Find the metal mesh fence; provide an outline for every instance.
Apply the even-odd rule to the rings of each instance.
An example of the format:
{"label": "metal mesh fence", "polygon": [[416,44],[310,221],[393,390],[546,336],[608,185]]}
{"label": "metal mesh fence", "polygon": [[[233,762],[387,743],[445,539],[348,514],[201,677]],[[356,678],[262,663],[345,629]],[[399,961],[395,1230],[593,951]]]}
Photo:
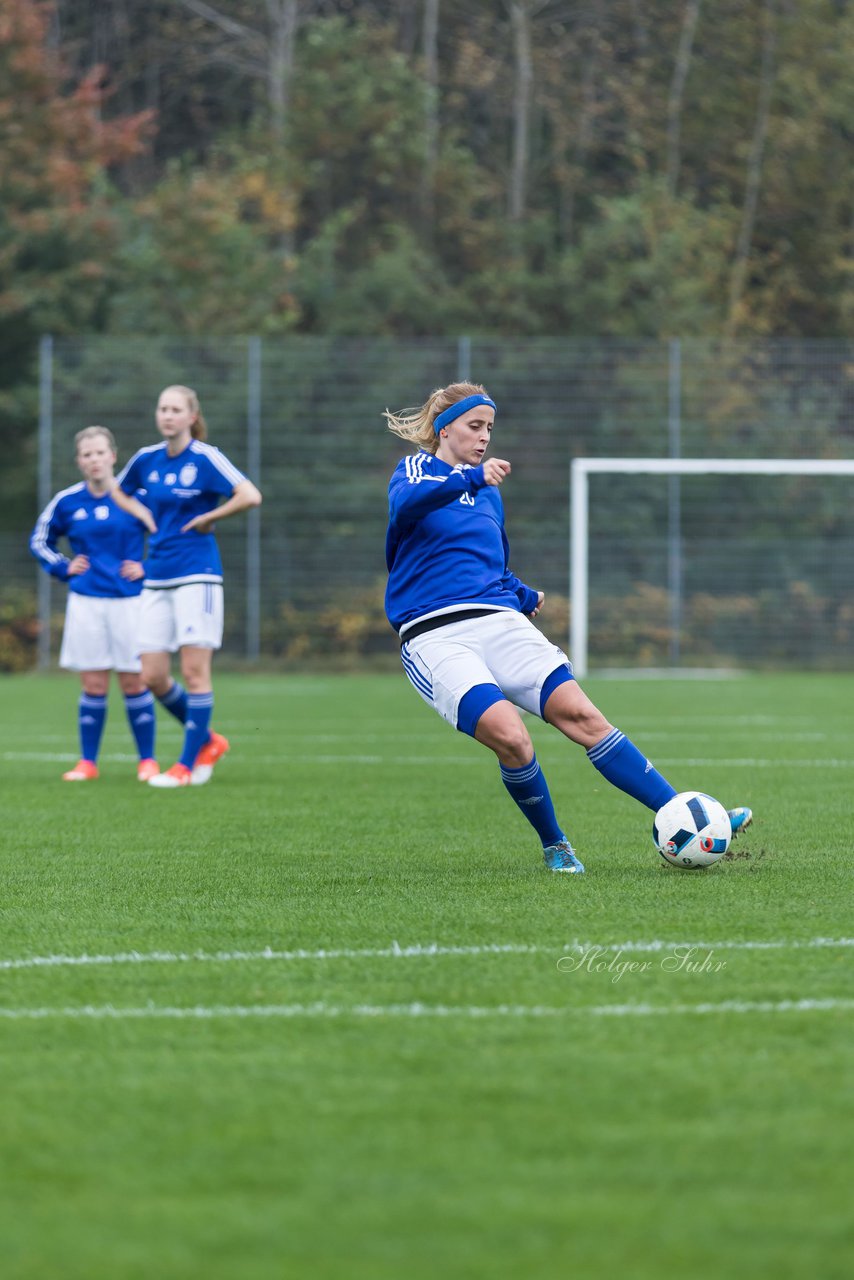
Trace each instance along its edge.
{"label": "metal mesh fence", "polygon": [[[65,339],[43,344],[39,500],[77,480],[72,453],[74,432],[94,422],[110,427],[119,442],[120,464],[140,446],[156,442],[153,409],[160,389],[175,381],[197,388],[213,442],[260,485],[265,499],[256,521],[241,516],[218,526],[227,583],[225,657],[356,666],[395,659],[395,642],[382,613],[387,479],[406,446],[386,432],[381,412],[420,403],[433,388],[460,376],[482,381],[499,404],[493,451],[513,461],[513,473],[503,488],[515,573],[549,595],[542,626],[559,643],[569,634],[569,468],[573,456],[854,457],[854,343],[816,341],[737,344],[545,340],[358,340],[298,337],[279,340]],[[590,664],[851,667],[854,644],[854,499],[851,479],[603,476],[591,480]],[[2,543],[10,591],[35,595],[38,573],[22,532]],[[54,661],[65,591],[42,576],[41,611],[53,619],[51,644],[41,643],[41,662]]]}

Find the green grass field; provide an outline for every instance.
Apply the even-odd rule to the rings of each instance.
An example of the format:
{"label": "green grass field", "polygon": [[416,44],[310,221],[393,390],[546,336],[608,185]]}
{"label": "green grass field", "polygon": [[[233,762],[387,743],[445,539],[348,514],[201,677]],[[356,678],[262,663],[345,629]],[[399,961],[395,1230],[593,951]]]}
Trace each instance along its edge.
{"label": "green grass field", "polygon": [[[210,786],[166,793],[137,784],[121,699],[114,685],[98,783],[63,785],[58,776],[76,757],[76,681],[58,676],[2,679],[0,1223],[7,1280],[339,1280],[660,1277],[848,1277],[852,1272],[852,806],[854,775],[851,677],[810,675],[691,681],[590,679],[585,686],[612,721],[628,732],[680,789],[697,787],[754,809],[756,821],[723,864],[696,875],[666,868],[650,842],[650,814],[601,780],[578,749],[538,722],[530,725],[561,817],[588,869],[584,878],[546,873],[536,839],[503,790],[493,757],[432,715],[400,676],[219,677],[215,723],[233,742]],[[164,767],[178,756],[178,726],[161,714],[159,756]]]}

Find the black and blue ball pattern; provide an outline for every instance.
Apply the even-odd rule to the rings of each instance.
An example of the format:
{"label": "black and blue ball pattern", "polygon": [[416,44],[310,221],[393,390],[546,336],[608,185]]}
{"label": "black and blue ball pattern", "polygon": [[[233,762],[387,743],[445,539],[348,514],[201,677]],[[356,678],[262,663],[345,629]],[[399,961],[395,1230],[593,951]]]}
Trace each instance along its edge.
{"label": "black and blue ball pattern", "polygon": [[688,870],[701,870],[713,865],[727,853],[732,836],[731,824],[727,811],[715,798],[700,792],[678,793],[657,812],[653,825],[653,840],[663,860],[670,866]]}

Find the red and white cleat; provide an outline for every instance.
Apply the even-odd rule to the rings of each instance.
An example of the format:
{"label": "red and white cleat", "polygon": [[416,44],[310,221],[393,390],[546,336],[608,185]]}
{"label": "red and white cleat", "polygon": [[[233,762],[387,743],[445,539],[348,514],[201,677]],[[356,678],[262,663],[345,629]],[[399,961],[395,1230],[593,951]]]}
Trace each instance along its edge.
{"label": "red and white cleat", "polygon": [[165,772],[156,774],[148,779],[148,785],[160,788],[175,788],[189,785],[191,781],[191,771],[181,763],[176,763]]}
{"label": "red and white cleat", "polygon": [[153,777],[159,774],[160,770],[156,760],[148,758],[139,761],[137,768],[137,779],[141,782],[147,782]]}
{"label": "red and white cleat", "polygon": [[203,746],[198,755],[191,776],[192,785],[204,785],[210,780],[215,764],[230,750],[230,744],[227,738],[220,734],[212,731],[208,742]]}
{"label": "red and white cleat", "polygon": [[97,767],[93,762],[84,759],[80,759],[74,768],[62,774],[62,780],[75,782],[79,781],[96,780],[99,776],[99,771]]}

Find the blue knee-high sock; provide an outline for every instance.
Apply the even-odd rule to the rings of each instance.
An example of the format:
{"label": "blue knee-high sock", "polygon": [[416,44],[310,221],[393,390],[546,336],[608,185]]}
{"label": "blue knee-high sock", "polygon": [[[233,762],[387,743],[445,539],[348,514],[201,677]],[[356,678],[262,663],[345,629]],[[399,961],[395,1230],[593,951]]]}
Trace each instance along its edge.
{"label": "blue knee-high sock", "polygon": [[158,695],[158,699],[164,707],[168,711],[183,725],[187,722],[187,701],[188,695],[182,685],[174,681],[168,691],[162,696]]}
{"label": "blue knee-high sock", "polygon": [[189,769],[193,768],[199,752],[210,736],[209,728],[213,707],[213,692],[187,695],[187,716],[183,751],[179,761]]}
{"label": "blue knee-high sock", "polygon": [[93,763],[97,762],[107,711],[107,696],[90,695],[84,692],[80,695],[78,707],[78,718],[79,734],[82,758]]}
{"label": "blue knee-high sock", "polygon": [[610,783],[639,801],[655,812],[677,793],[668,781],[654,768],[650,762],[620,730],[614,728],[607,736],[588,750],[587,755],[593,765]]}
{"label": "blue knee-high sock", "polygon": [[135,695],[125,695],[125,704],[127,717],[137,748],[141,760],[148,760],[155,756],[155,731],[156,727],[153,696],[150,690],[146,690],[142,693]]}
{"label": "blue knee-high sock", "polygon": [[544,847],[554,844],[565,838],[557,819],[547,783],[535,754],[530,763],[520,768],[511,768],[500,764],[501,778],[507,790],[525,817],[536,830]]}

